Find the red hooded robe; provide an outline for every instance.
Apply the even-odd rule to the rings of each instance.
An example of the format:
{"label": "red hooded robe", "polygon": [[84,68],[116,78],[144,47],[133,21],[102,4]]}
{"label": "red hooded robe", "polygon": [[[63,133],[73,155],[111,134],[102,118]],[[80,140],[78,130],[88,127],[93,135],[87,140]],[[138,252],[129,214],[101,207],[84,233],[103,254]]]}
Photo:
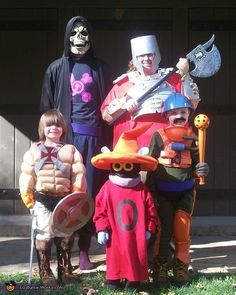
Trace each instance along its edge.
{"label": "red hooded robe", "polygon": [[148,271],[147,242],[145,236],[146,230],[154,233],[158,222],[158,218],[153,199],[146,186],[140,181],[136,186],[130,187],[123,187],[112,182],[111,180],[107,180],[96,197],[96,208],[93,220],[94,220],[97,232],[101,231],[108,230],[109,234],[109,239],[106,246],[106,253],[107,267],[106,276],[107,280],[113,280],[126,278],[129,281],[144,281],[148,279]]}

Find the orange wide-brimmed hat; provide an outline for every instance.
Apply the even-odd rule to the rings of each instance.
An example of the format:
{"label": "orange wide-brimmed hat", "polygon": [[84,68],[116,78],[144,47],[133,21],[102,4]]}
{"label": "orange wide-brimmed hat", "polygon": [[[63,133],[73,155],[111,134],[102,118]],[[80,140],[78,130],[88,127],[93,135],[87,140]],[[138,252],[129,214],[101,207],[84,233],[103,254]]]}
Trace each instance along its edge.
{"label": "orange wide-brimmed hat", "polygon": [[141,165],[141,171],[154,171],[156,168],[158,163],[157,159],[153,158],[153,157],[141,154],[138,153],[139,149],[137,141],[137,137],[143,134],[147,130],[148,130],[153,123],[147,123],[147,124],[126,131],[122,133],[113,151],[104,152],[95,156],[91,159],[91,163],[97,168],[106,170],[110,170],[110,165],[113,163],[131,163],[136,164],[136,163]]}

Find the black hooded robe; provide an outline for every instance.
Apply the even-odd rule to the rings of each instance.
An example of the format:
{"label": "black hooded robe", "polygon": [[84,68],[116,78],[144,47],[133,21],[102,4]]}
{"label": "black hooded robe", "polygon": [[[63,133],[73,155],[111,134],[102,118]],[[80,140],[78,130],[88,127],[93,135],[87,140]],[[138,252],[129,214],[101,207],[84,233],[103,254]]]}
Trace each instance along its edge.
{"label": "black hooded robe", "polygon": [[[107,178],[107,174],[103,171],[98,171],[91,163],[91,149],[99,153],[102,146],[111,146],[112,136],[112,129],[103,121],[100,110],[100,107],[104,99],[112,86],[112,81],[108,66],[94,55],[93,33],[89,23],[84,17],[76,16],[69,20],[66,27],[64,41],[64,49],[62,57],[52,62],[48,67],[44,76],[40,106],[41,113],[53,108],[59,109],[63,115],[67,123],[68,128],[68,132],[65,139],[66,143],[74,144],[81,153],[87,170],[86,176],[88,185],[88,192],[93,198],[97,193]],[[71,73],[71,63],[75,62],[80,63],[80,60],[73,60],[70,49],[70,33],[77,22],[82,22],[87,29],[89,35],[90,47],[85,56],[86,60],[90,66],[94,82],[97,86],[97,96],[99,109],[97,112],[99,115],[99,123],[102,130],[102,134],[96,147],[90,147],[94,142],[91,137],[91,142],[89,148],[90,153],[84,149],[84,153],[80,151],[80,148],[75,144],[74,137],[71,125],[72,103],[72,97],[70,81]],[[85,136],[81,135],[81,140],[77,138],[77,142],[82,142]],[[78,117],[83,114],[77,113]],[[88,117],[88,126],[90,122]]]}

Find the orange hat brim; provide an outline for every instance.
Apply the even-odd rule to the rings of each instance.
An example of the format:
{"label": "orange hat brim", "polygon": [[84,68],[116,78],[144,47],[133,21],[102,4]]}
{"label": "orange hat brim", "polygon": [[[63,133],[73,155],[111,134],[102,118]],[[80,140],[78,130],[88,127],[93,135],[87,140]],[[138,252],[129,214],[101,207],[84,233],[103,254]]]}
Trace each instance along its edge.
{"label": "orange hat brim", "polygon": [[102,153],[95,156],[91,159],[91,163],[97,168],[100,169],[109,170],[112,168],[110,167],[112,163],[129,163],[140,164],[141,166],[141,171],[154,171],[156,168],[158,164],[158,160],[157,160],[150,156],[147,156],[135,153],[123,153],[110,152],[106,153]]}

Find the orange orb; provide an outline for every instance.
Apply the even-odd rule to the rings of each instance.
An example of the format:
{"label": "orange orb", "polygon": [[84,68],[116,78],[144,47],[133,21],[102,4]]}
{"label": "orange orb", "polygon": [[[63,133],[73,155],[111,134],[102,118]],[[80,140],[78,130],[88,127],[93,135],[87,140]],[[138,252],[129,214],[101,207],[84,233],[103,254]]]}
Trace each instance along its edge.
{"label": "orange orb", "polygon": [[209,118],[204,114],[200,114],[196,116],[194,120],[194,123],[195,127],[201,130],[203,130],[207,128],[209,126],[210,122]]}

